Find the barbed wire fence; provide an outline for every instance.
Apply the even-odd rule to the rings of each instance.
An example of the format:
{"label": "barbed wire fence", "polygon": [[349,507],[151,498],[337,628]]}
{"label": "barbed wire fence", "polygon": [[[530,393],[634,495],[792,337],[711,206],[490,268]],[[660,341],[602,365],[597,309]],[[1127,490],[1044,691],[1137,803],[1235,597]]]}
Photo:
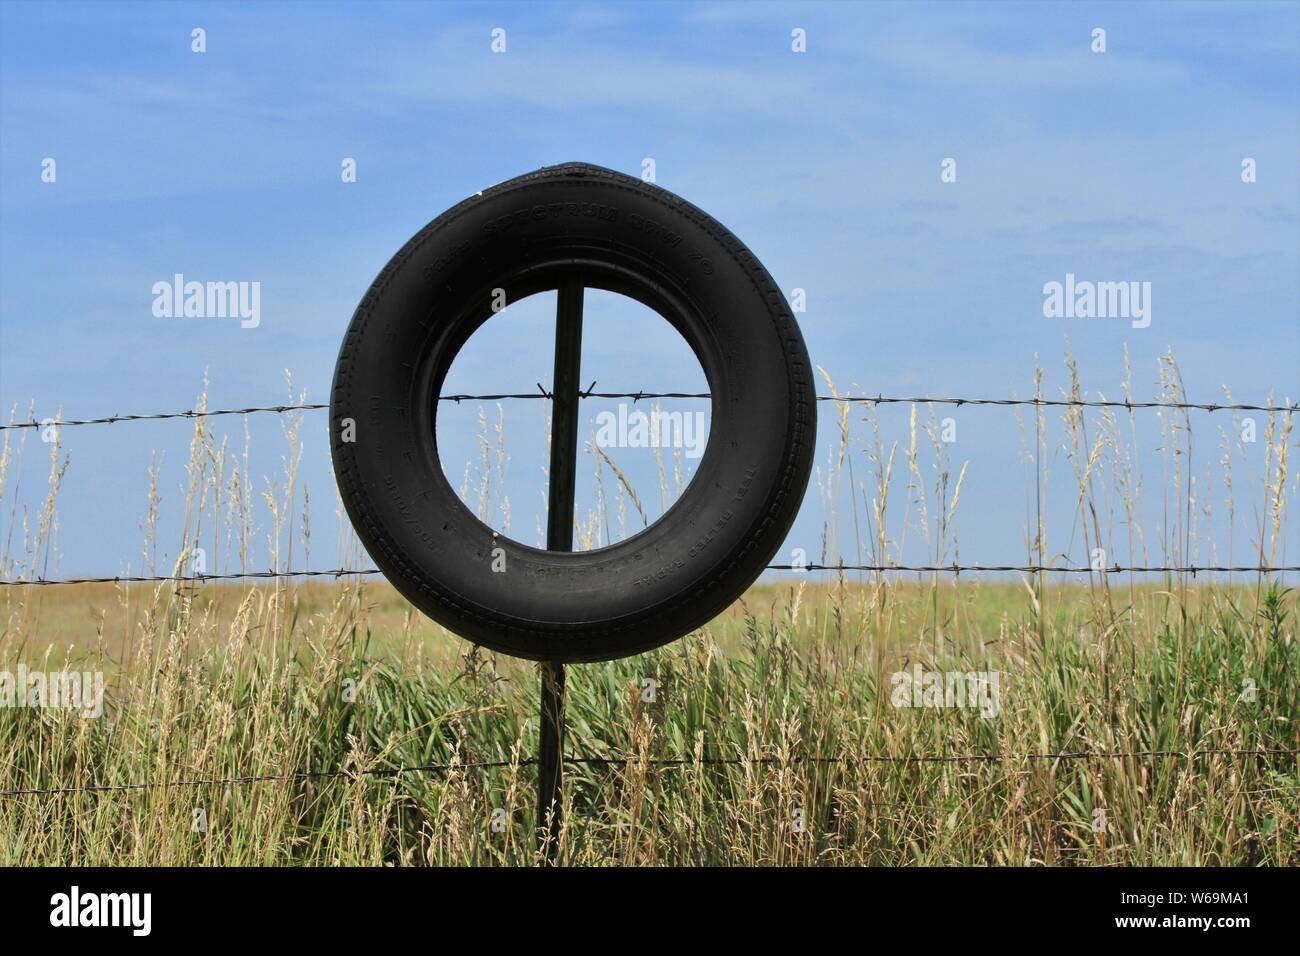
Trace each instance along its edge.
{"label": "barbed wire fence", "polygon": [[[1218,755],[1237,758],[1300,757],[1300,748],[1269,747],[1252,749],[1236,748],[1208,748],[1188,751],[1168,750],[1112,751],[1069,751],[1028,753],[888,754],[829,756],[793,754],[788,757],[766,757],[762,756],[665,758],[631,755],[619,757],[599,756],[564,756],[566,766],[631,767],[642,765],[663,769],[683,769],[708,766],[789,767],[797,765],[846,765],[876,763],[905,764],[995,764],[1009,762],[1089,761],[1094,760],[1194,760]],[[334,779],[354,780],[371,777],[395,777],[420,773],[435,774],[535,767],[540,763],[535,757],[516,760],[467,761],[380,768],[364,768],[221,777],[183,778],[175,780],[119,784],[89,784],[67,787],[37,787],[0,791],[0,798],[142,791],[282,782],[287,783]]]}
{"label": "barbed wire fence", "polygon": [[[646,757],[634,754],[626,756],[564,756],[565,765],[607,767],[646,766],[664,770],[710,766],[747,766],[840,765],[878,763],[903,764],[981,764],[989,766],[1011,762],[1198,759],[1217,756],[1239,759],[1300,757],[1300,748],[1262,747],[1258,748],[1208,748],[1188,750],[1070,751],[1027,753],[887,754],[839,755],[794,754],[783,757],[747,756]],[[35,787],[0,791],[0,798],[129,792],[308,781],[517,769],[538,766],[535,758],[438,763],[382,768],[359,768],[124,783],[92,783],[63,787]],[[855,564],[769,564],[767,570],[791,571],[960,573],[1158,573],[1171,574],[1300,572],[1300,565],[1222,565],[1078,566],[1058,564]],[[1151,409],[1246,412],[1294,415],[1300,404],[1207,403],[1167,400],[1152,401],[1028,398],[907,397],[818,395],[817,401],[878,406],[899,404],[922,405],[1096,408],[1134,410]],[[125,575],[48,579],[0,580],[0,587],[34,587],[87,584],[174,583],[200,584],[213,582],[297,578],[342,578],[382,574],[378,568],[266,571],[184,575]],[[0,424],[0,430],[39,429],[256,414],[278,414],[329,409],[328,403],[299,403],[220,409],[191,409],[171,412],[120,414],[65,420],[53,417]],[[594,381],[579,397],[610,400],[710,399],[708,392],[597,392]],[[539,382],[536,392],[442,395],[439,402],[549,400],[553,397]],[[890,805],[918,809],[948,809],[932,805],[898,803]],[[1297,787],[1281,787],[1274,790],[1292,792]]]}
{"label": "barbed wire fence", "polygon": [[[886,396],[882,394],[874,396],[817,395],[818,402],[878,405],[901,404],[931,404],[961,406],[1014,406],[1106,408],[1131,410],[1154,409],[1217,411],[1247,411],[1290,414],[1300,411],[1300,404],[1199,403],[1195,402],[1024,398],[906,397]],[[110,424],[125,422],[202,418],[261,413],[280,413],[329,409],[329,403],[300,403],[211,410],[190,410],[156,413],[118,414],[93,418],[63,420],[50,418],[0,424],[0,431],[39,428],[52,424],[56,427]],[[597,392],[594,383],[579,393],[580,398],[643,400],[668,399],[710,399],[712,394],[705,392]],[[553,395],[539,383],[537,392],[481,394],[454,394],[439,396],[439,402],[522,400],[550,400]]]}
{"label": "barbed wire fence", "polygon": [[[1195,576],[1199,573],[1255,573],[1260,574],[1300,572],[1300,565],[1139,565],[997,564],[964,564],[840,563],[770,564],[765,570],[802,572],[923,573],[1041,573],[1100,574],[1153,573]],[[1208,403],[1170,400],[1150,401],[1061,398],[1029,398],[907,397],[879,395],[817,395],[818,402],[878,406],[891,404],[1020,407],[1069,407],[1137,410],[1148,409],[1253,412],[1293,415],[1300,410],[1300,404]],[[181,582],[191,583],[290,578],[338,578],[381,574],[377,568],[338,568],[319,570],[277,570],[185,575],[124,575],[51,579],[39,578],[0,581],[0,587]],[[299,403],[219,409],[192,409],[170,412],[118,414],[78,419],[45,418],[0,424],[0,431],[71,426],[110,425],[130,422],[204,418],[265,413],[277,414],[328,409],[329,403]],[[708,392],[597,391],[594,381],[579,397],[610,400],[711,399]],[[552,394],[538,382],[536,392],[510,393],[454,394],[439,396],[439,402],[523,400],[551,400]]]}
{"label": "barbed wire fence", "polygon": [[[958,563],[926,565],[892,564],[855,564],[839,562],[834,564],[768,564],[764,570],[800,572],[868,572],[951,573],[956,574],[976,572],[1019,573],[1033,574],[1044,573],[1100,574],[1143,573],[1186,574],[1194,577],[1199,573],[1271,573],[1300,572],[1300,565],[1161,565],[1127,566],[1116,564],[1102,567],[1059,565],[987,565]],[[383,574],[376,568],[258,571],[187,575],[122,576],[18,580],[0,580],[0,587],[38,587],[62,585],[155,583],[169,582],[197,584],[213,582],[266,579],[319,578],[343,579],[352,576],[370,576]]]}

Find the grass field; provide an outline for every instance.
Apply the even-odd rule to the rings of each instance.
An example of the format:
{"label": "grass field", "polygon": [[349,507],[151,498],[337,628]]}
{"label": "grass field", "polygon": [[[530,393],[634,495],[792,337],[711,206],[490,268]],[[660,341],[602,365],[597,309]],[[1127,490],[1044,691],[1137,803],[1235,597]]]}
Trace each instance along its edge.
{"label": "grass field", "polygon": [[[1300,861],[1300,765],[1295,750],[1300,706],[1296,594],[1261,575],[1204,583],[1176,574],[1159,580],[1037,574],[981,581],[892,573],[882,576],[806,575],[757,586],[712,624],[661,650],[631,659],[569,668],[565,822],[558,859],[571,864],[1297,865]],[[417,614],[380,578],[325,583],[93,585],[0,587],[0,671],[103,671],[107,685],[102,719],[50,707],[0,707],[0,863],[9,864],[507,865],[536,863],[534,801],[538,679],[534,666],[477,650]],[[248,491],[198,420],[182,556],[200,535],[224,528],[243,549]],[[1291,416],[1269,428],[1261,522],[1252,547],[1271,565],[1284,553],[1284,509],[1296,486],[1286,466]],[[61,474],[55,447],[46,508],[36,510],[21,554],[4,556],[4,578],[33,577],[42,566]],[[916,518],[940,561],[962,482],[937,467],[929,516]],[[291,567],[284,516],[295,514],[291,470],[271,505],[276,568]],[[1102,446],[1080,464],[1080,515],[1112,512],[1092,478]],[[892,555],[883,491],[870,498],[873,557]],[[902,674],[957,675],[938,698],[899,690]],[[893,450],[869,455],[880,476],[895,462]],[[1041,518],[1027,558],[1047,555]],[[915,419],[911,446],[900,457],[919,476]],[[840,452],[855,446],[845,426]]]}
{"label": "grass field", "polygon": [[[1300,861],[1300,792],[1294,755],[1023,759],[1033,753],[1293,749],[1300,706],[1294,595],[1265,595],[1258,613],[1252,588],[1194,590],[1185,629],[1160,624],[1176,616],[1169,591],[1144,588],[1131,625],[1093,634],[1088,590],[1060,588],[1043,632],[1022,587],[963,585],[945,589],[952,627],[937,644],[923,627],[933,600],[926,585],[897,585],[890,595],[891,634],[875,632],[873,587],[757,587],[722,619],[667,649],[619,662],[570,668],[568,754],[617,758],[612,765],[571,764],[562,860],[596,864],[1295,864]],[[387,584],[83,588],[57,598],[30,588],[23,597],[66,628],[76,621],[101,628],[90,642],[7,643],[5,666],[103,668],[109,684],[106,718],[88,721],[67,710],[0,709],[0,790],[278,776],[301,770],[346,770],[340,778],[185,785],[148,790],[16,795],[0,800],[0,860],[7,864],[499,864],[532,862],[537,680],[531,665],[464,651],[466,645],[411,613]],[[1000,708],[992,719],[972,708],[895,708],[889,675],[918,663],[936,671],[1000,672]],[[994,761],[928,762],[860,761],[861,756],[1006,754]],[[449,770],[356,776],[354,771],[450,764]],[[467,766],[484,760],[519,764],[486,770]]]}

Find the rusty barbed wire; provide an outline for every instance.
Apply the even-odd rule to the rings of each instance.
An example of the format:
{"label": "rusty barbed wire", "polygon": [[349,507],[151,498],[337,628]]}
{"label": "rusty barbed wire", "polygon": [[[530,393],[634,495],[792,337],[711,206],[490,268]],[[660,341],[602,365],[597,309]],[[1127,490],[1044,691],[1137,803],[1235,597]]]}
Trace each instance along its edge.
{"label": "rusty barbed wire", "polygon": [[[899,404],[935,404],[960,406],[1016,406],[1114,408],[1131,410],[1150,409],[1221,411],[1249,411],[1290,414],[1300,410],[1300,403],[1291,402],[1281,405],[1235,403],[1027,398],[977,398],[926,396],[904,397],[879,394],[874,396],[834,395],[817,395],[817,400],[823,402],[878,405]],[[239,408],[114,415],[91,418],[60,420],[53,418],[0,424],[0,431],[19,429],[110,424],[126,422],[190,419],[262,413],[282,413],[328,409],[329,403],[303,403],[288,405],[251,406]],[[708,399],[712,394],[705,392],[596,392],[594,381],[589,388],[578,393],[581,398],[608,399],[629,399],[636,402],[648,399]],[[472,394],[451,394],[438,397],[441,402],[521,400],[551,400],[552,394],[539,384],[537,392]]]}
{"label": "rusty barbed wire", "polygon": [[0,586],[47,586],[69,584],[113,584],[173,582],[195,584],[246,579],[278,579],[300,577],[326,577],[341,578],[350,576],[382,574],[381,570],[374,568],[356,569],[303,570],[293,571],[259,571],[220,573],[196,575],[154,575],[68,578],[60,579],[2,580]]}
{"label": "rusty barbed wire", "polygon": [[[565,756],[562,761],[567,765],[608,766],[644,765],[665,768],[700,766],[785,766],[801,764],[838,765],[879,762],[898,763],[993,763],[1007,761],[1081,760],[1094,759],[1194,759],[1209,756],[1255,757],[1300,756],[1300,749],[1276,747],[1252,748],[1208,748],[1196,750],[1076,751],[1013,753],[906,754],[902,755],[877,754],[828,756],[795,754],[788,757],[726,757],[642,758],[634,754],[619,757],[599,756]],[[514,769],[536,766],[539,762],[535,757],[516,760],[475,761],[347,770],[303,771],[282,774],[244,775],[221,778],[184,778],[176,780],[117,784],[89,784],[80,786],[23,788],[0,791],[0,799],[27,796],[60,796],[84,793],[124,792],[209,786],[226,786],[281,782],[301,782],[323,779],[354,779],[364,777],[394,777],[412,773],[443,773],[469,770]]]}
{"label": "rusty barbed wire", "polygon": [[327,402],[293,405],[253,406],[242,408],[210,410],[189,410],[174,412],[114,415],[95,418],[77,419],[64,421],[52,418],[0,424],[0,430],[109,424],[128,422],[185,418],[191,419],[259,413],[282,413],[301,410],[315,410],[329,408]]}
{"label": "rusty barbed wire", "polygon": [[1241,573],[1262,573],[1300,571],[1300,565],[1267,566],[1263,565],[1243,566],[1201,565],[1189,566],[1169,565],[1127,566],[1115,565],[1102,567],[1061,565],[1004,565],[960,564],[955,562],[947,565],[883,565],[847,564],[767,565],[765,570],[804,571],[884,572],[893,571],[925,573],[940,572],[959,574],[969,572],[1071,573],[1082,574],[1154,573],[1196,574],[1200,572]]}
{"label": "rusty barbed wire", "polygon": [[[766,565],[765,570],[801,572],[871,572],[950,573],[954,574],[987,572],[1036,574],[1044,573],[1103,574],[1139,573],[1188,574],[1194,577],[1199,573],[1275,573],[1300,572],[1300,565],[1194,565],[1110,566],[1099,568],[1089,566],[949,564],[945,565],[888,565],[838,564],[830,565],[810,563],[806,565]],[[0,587],[72,585],[79,584],[180,583],[196,584],[247,579],[283,579],[299,577],[329,577],[338,579],[350,576],[367,576],[383,574],[379,568],[238,572],[198,575],[167,575],[95,577],[18,580],[0,580]]]}
{"label": "rusty barbed wire", "polygon": [[536,759],[530,758],[513,764],[509,761],[497,761],[416,765],[406,767],[319,771],[301,771],[285,774],[245,775],[223,778],[192,778],[166,781],[120,784],[94,784],[66,787],[28,788],[0,791],[0,798],[34,795],[65,795],[79,793],[121,792],[205,786],[222,786],[274,782],[286,782],[371,776],[396,776],[417,772],[441,772],[456,769],[486,769],[526,765],[536,763]]}

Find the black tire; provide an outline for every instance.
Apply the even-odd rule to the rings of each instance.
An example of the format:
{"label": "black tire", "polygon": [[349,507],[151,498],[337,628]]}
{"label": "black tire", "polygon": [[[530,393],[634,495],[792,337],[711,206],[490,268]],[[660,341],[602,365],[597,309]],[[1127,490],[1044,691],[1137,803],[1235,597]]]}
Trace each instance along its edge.
{"label": "black tire", "polygon": [[[360,539],[379,568],[409,601],[448,629],[496,651],[530,659],[569,662],[612,659],[661,646],[708,622],[744,592],[775,554],[795,518],[809,479],[815,439],[816,408],[812,369],[799,329],[777,284],[748,249],[709,215],[666,190],[604,168],[572,163],[541,169],[485,190],[442,214],[406,243],[375,280],[351,319],[336,365],[331,406],[331,450],[340,495]],[[504,288],[509,302],[556,285],[555,275],[578,265],[587,285],[631,295],[665,316],[689,342],[703,366],[712,397],[712,427],[696,474],[680,499],[656,522],[631,538],[596,551],[571,553],[542,551],[498,535],[464,506],[442,473],[435,442],[436,398],[453,359],[470,334],[491,315],[492,289]],[[493,548],[504,549],[505,573],[492,572]],[[348,419],[354,423],[353,441],[345,441]]]}

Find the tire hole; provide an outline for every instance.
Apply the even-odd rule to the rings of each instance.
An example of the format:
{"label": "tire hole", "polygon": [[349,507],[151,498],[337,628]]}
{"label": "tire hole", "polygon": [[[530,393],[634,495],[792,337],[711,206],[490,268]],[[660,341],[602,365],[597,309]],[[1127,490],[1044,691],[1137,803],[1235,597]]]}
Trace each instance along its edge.
{"label": "tire hole", "polygon": [[[629,538],[659,519],[688,487],[707,444],[711,417],[709,399],[590,398],[581,399],[575,502],[574,550],[592,550]],[[446,480],[468,508],[493,530],[520,543],[545,548],[550,401],[537,400],[439,402],[435,437]],[[705,374],[690,346],[667,320],[637,300],[589,287],[584,296],[581,388],[603,392],[708,392]],[[508,304],[473,333],[451,365],[441,394],[538,393],[538,383],[549,392],[552,387],[556,293],[544,292]]]}

